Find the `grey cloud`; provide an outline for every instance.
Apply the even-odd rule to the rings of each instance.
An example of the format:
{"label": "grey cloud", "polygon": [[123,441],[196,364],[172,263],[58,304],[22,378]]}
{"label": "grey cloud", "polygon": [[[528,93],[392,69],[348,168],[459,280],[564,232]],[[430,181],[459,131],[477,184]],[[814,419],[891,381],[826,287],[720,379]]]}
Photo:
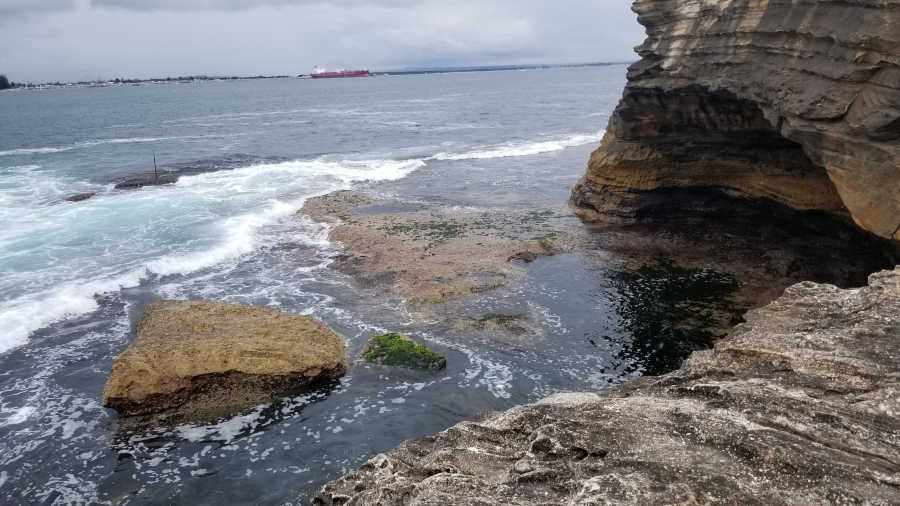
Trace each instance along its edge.
{"label": "grey cloud", "polygon": [[401,7],[419,3],[415,0],[379,0],[375,1],[365,0],[92,0],[92,6],[100,8],[132,10],[137,11],[181,11],[204,10],[245,10],[263,7],[291,7],[318,4],[330,4],[340,6],[365,5],[375,5],[385,7]]}
{"label": "grey cloud", "polygon": [[[20,81],[44,81],[199,74],[220,75],[291,74],[308,73],[315,63],[331,68],[364,66],[376,70],[417,67],[631,60],[644,33],[625,0],[257,0],[92,0],[77,0],[77,9],[22,17],[3,26],[6,44],[0,46],[0,70]],[[31,0],[0,0],[2,7],[18,6],[18,10],[34,5]],[[72,5],[71,1],[52,0],[41,5],[58,9]]]}
{"label": "grey cloud", "polygon": [[5,19],[36,13],[41,13],[70,10],[75,8],[76,4],[75,0],[0,0],[0,23]]}

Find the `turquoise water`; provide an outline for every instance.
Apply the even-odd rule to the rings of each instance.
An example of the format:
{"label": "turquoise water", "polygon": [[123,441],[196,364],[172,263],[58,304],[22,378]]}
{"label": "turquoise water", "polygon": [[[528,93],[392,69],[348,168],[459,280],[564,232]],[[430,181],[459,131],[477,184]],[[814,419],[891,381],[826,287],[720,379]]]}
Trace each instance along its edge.
{"label": "turquoise water", "polygon": [[[318,486],[405,439],[435,432],[480,411],[502,409],[559,391],[597,389],[641,373],[640,359],[627,351],[631,337],[623,328],[622,289],[599,262],[563,255],[536,265],[520,286],[478,296],[471,311],[533,314],[543,338],[519,345],[472,338],[459,331],[413,322],[399,301],[378,301],[348,278],[326,268],[340,247],[327,241],[328,228],[295,214],[307,197],[358,186],[399,200],[489,210],[556,208],[560,220],[572,220],[561,207],[599,138],[624,84],[624,66],[609,67],[391,77],[333,81],[290,79],[0,93],[0,317],[0,502],[11,504],[51,503],[216,504],[224,501],[272,504],[300,501]],[[98,404],[112,359],[133,339],[134,325],[144,305],[161,298],[206,299],[268,306],[318,317],[346,336],[352,354],[371,333],[397,330],[411,333],[448,356],[448,370],[436,375],[355,367],[340,382],[215,424],[117,437],[114,414]],[[161,170],[182,175],[175,184],[117,191],[116,182],[152,170],[154,155]],[[66,198],[86,191],[95,195],[77,203]]]}

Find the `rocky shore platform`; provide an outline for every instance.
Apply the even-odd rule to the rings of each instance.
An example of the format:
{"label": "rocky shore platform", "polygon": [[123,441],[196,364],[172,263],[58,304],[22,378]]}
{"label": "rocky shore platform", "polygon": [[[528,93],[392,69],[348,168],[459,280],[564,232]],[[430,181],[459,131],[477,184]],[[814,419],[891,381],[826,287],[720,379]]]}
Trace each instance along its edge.
{"label": "rocky shore platform", "polygon": [[400,297],[412,305],[444,302],[507,285],[508,280],[521,272],[521,266],[540,257],[584,248],[585,233],[574,228],[562,230],[555,226],[552,211],[544,210],[520,214],[509,212],[482,212],[436,206],[408,206],[359,191],[341,191],[308,200],[300,212],[315,220],[335,224],[329,235],[330,240],[342,244],[344,253],[335,259],[331,267],[354,276],[363,286],[383,287],[386,295]]}
{"label": "rocky shore platform", "polygon": [[508,505],[599,504],[898,504],[900,498],[900,273],[900,268],[871,275],[867,288],[846,289],[806,282],[794,285],[773,303],[754,311],[712,350],[695,352],[679,371],[657,377],[647,377],[597,393],[559,394],[539,402],[459,424],[436,435],[410,441],[389,452],[375,456],[357,470],[323,487],[311,500],[316,505],[428,504]]}
{"label": "rocky shore platform", "polygon": [[732,280],[732,289],[721,305],[698,304],[688,286],[671,297],[682,313],[703,314],[703,322],[689,315],[683,323],[723,337],[746,310],[762,306],[778,297],[787,286],[807,280],[849,287],[865,285],[868,274],[900,263],[900,255],[895,247],[844,223],[835,224],[829,217],[811,216],[801,223],[785,218],[780,205],[764,211],[755,203],[722,197],[732,212],[727,216],[662,215],[653,220],[623,224],[582,225],[564,205],[526,211],[503,209],[488,211],[446,206],[440,203],[407,203],[366,190],[341,191],[309,199],[299,213],[332,226],[328,238],[343,248],[330,267],[354,277],[357,283],[383,296],[401,299],[412,317],[420,321],[446,320],[453,328],[501,339],[536,333],[527,315],[483,315],[478,318],[463,315],[462,307],[473,295],[500,289],[513,290],[532,263],[572,254],[618,272],[640,276],[651,273],[673,278],[688,272],[713,272]]}

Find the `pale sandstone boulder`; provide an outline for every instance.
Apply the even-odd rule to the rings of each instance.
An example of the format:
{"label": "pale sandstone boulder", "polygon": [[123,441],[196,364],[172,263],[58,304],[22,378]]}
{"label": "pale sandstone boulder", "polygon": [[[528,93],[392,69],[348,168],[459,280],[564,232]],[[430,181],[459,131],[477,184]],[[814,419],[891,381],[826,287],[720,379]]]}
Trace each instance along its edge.
{"label": "pale sandstone boulder", "polygon": [[115,361],[103,395],[103,405],[118,410],[123,426],[151,424],[162,425],[185,422],[206,421],[238,412],[276,398],[280,395],[313,383],[342,376],[347,369],[343,339],[323,324],[310,318],[289,314],[266,308],[197,301],[158,301],[147,307],[140,321],[136,339]]}

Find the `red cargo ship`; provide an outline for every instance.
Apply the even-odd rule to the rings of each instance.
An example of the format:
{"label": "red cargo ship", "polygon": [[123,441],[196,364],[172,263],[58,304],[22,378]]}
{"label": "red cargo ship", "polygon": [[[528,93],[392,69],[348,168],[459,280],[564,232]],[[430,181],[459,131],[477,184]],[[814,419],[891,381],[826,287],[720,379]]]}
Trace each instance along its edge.
{"label": "red cargo ship", "polygon": [[329,72],[322,68],[317,66],[311,74],[311,78],[342,78],[363,77],[367,77],[371,75],[369,70],[342,70]]}

